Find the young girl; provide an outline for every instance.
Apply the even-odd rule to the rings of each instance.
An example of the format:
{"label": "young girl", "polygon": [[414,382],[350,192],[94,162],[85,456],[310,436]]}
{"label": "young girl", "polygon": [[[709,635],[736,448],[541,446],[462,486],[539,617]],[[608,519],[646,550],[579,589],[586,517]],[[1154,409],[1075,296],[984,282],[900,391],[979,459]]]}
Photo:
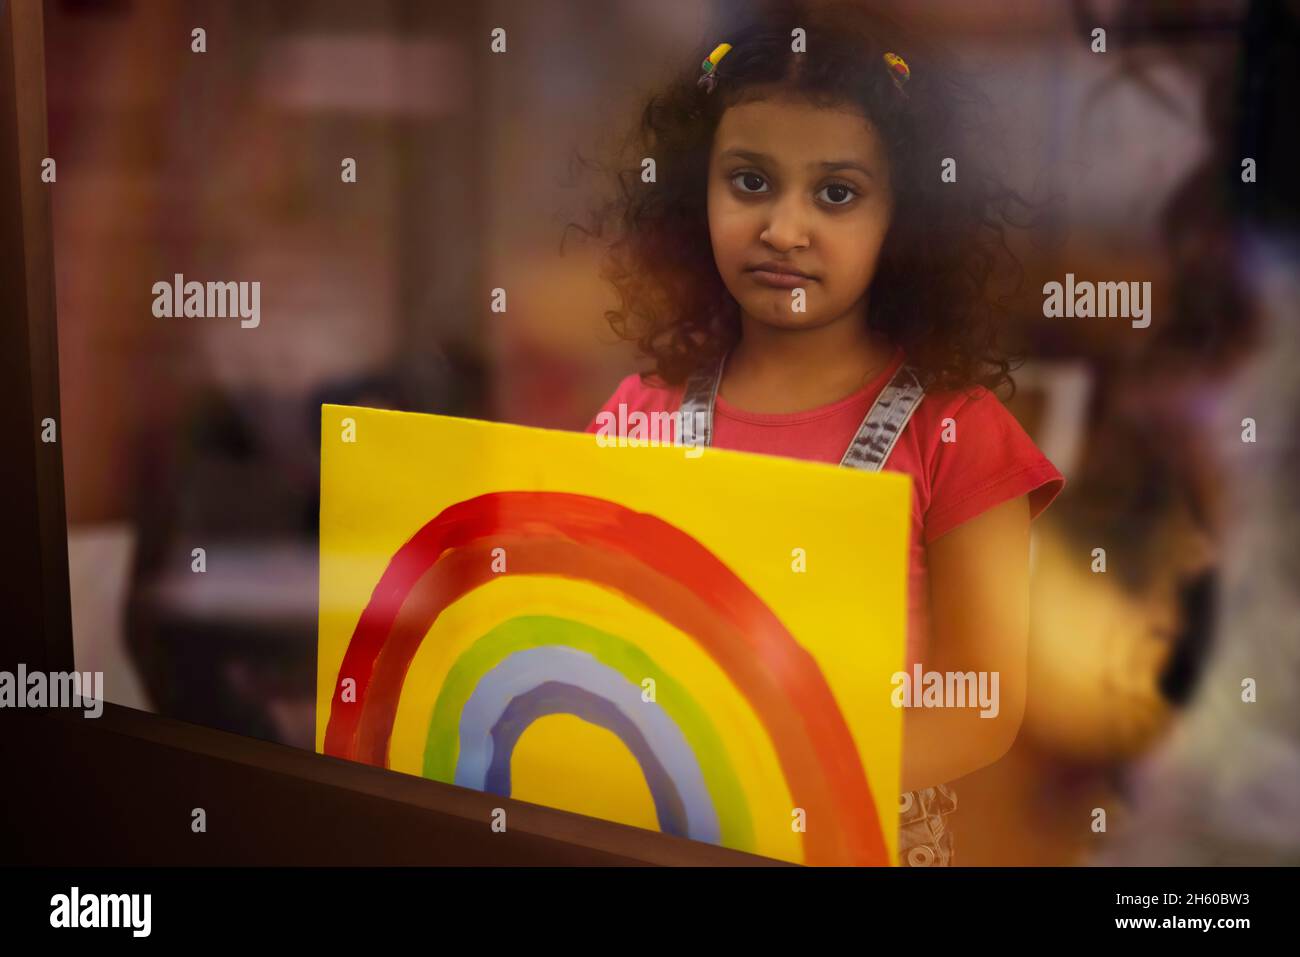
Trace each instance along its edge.
{"label": "young girl", "polygon": [[981,717],[979,708],[909,708],[905,714],[899,862],[912,865],[951,864],[952,841],[943,819],[956,805],[949,782],[996,760],[1011,746],[1024,710],[1028,615],[1029,527],[1065,482],[990,390],[1009,380],[1010,365],[993,347],[998,308],[989,285],[1005,251],[998,215],[1008,196],[963,148],[964,99],[916,45],[860,7],[786,4],[769,7],[764,19],[712,40],[703,66],[651,98],[642,115],[636,156],[655,159],[654,182],[621,177],[619,198],[596,216],[597,234],[612,220],[619,230],[604,273],[619,289],[623,308],[609,315],[615,331],[637,342],[655,368],[623,380],[602,411],[683,412],[682,423],[701,423],[694,440],[720,447],[909,474],[914,482],[909,584],[908,670],[998,673],[998,717]]}

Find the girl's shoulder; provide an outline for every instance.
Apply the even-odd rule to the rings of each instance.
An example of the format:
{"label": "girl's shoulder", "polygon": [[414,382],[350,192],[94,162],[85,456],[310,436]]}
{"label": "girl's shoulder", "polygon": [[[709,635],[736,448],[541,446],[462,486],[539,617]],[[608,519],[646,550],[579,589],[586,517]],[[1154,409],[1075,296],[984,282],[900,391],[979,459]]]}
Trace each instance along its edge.
{"label": "girl's shoulder", "polygon": [[1014,426],[1019,427],[1019,423],[994,392],[981,385],[973,385],[966,389],[948,390],[927,390],[914,413],[921,421],[939,423],[952,419],[950,424],[965,423],[974,424],[982,429],[995,428],[1001,430]]}
{"label": "girl's shoulder", "polygon": [[1065,486],[1064,477],[1038,447],[1030,435],[997,395],[981,385],[962,390],[927,392],[914,413],[909,429],[914,429],[919,469],[925,474],[927,491],[926,538],[927,543],[965,520],[1008,498],[1028,494],[1031,517],[1039,515]]}

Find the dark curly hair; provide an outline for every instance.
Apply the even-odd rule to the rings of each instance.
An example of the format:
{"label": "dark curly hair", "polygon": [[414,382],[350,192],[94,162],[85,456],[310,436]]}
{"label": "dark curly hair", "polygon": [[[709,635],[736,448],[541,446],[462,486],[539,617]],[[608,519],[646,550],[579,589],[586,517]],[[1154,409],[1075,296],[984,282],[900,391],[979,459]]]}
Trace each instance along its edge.
{"label": "dark curly hair", "polygon": [[[651,374],[671,386],[728,351],[740,336],[740,310],[714,265],[707,216],[707,174],[714,133],[727,107],[768,94],[774,86],[822,107],[850,104],[860,109],[882,134],[893,172],[895,215],[881,253],[868,304],[868,324],[902,349],[928,389],[1010,386],[1012,365],[996,348],[996,334],[1007,300],[992,288],[1005,276],[1023,277],[1003,233],[1013,208],[1033,208],[993,176],[975,145],[988,104],[895,24],[855,3],[808,3],[780,0],[749,7],[744,24],[719,30],[684,61],[666,88],[650,96],[614,164],[585,163],[612,175],[613,195],[592,211],[589,225],[568,225],[605,242],[606,256],[601,275],[617,288],[622,306],[605,314],[615,332],[655,361]],[[701,62],[721,38],[734,46],[716,70],[717,88],[709,94],[697,85]],[[887,51],[901,54],[912,72],[901,95],[882,58]],[[941,182],[941,165],[948,156],[958,161],[957,182]],[[656,159],[656,183],[641,182],[641,157]],[[792,30],[806,30],[807,54],[791,52]]]}

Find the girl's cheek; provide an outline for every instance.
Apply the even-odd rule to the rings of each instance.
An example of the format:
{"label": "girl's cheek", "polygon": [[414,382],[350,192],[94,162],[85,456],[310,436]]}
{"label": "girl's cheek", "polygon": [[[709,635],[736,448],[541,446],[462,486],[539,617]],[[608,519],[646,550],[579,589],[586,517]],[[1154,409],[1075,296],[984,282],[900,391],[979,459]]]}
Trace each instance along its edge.
{"label": "girl's cheek", "polygon": [[723,249],[738,255],[742,253],[747,243],[747,238],[751,229],[750,218],[744,211],[728,210],[721,210],[710,225],[715,243]]}
{"label": "girl's cheek", "polygon": [[744,206],[724,196],[711,205],[711,216],[715,214],[717,219],[724,229],[734,231],[750,218],[749,212]]}
{"label": "girl's cheek", "polygon": [[844,263],[853,263],[857,267],[853,271],[868,277],[874,274],[883,244],[885,230],[877,217],[866,217],[855,225],[852,231],[843,236],[837,246],[838,252],[851,252],[851,256],[836,256],[838,260]]}

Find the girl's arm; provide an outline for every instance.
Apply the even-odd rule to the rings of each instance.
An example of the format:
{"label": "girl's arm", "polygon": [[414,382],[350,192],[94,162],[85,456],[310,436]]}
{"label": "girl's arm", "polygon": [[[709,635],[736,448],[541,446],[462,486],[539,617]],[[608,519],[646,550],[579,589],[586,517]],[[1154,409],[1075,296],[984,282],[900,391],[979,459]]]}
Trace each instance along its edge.
{"label": "girl's arm", "polygon": [[931,624],[929,648],[921,662],[923,672],[998,672],[997,717],[980,717],[980,707],[907,708],[904,713],[902,790],[913,790],[946,783],[996,761],[1009,750],[1022,722],[1025,704],[1029,618],[1029,542],[1030,514],[1027,496],[1021,496],[991,508],[931,542],[927,550],[930,584]]}

